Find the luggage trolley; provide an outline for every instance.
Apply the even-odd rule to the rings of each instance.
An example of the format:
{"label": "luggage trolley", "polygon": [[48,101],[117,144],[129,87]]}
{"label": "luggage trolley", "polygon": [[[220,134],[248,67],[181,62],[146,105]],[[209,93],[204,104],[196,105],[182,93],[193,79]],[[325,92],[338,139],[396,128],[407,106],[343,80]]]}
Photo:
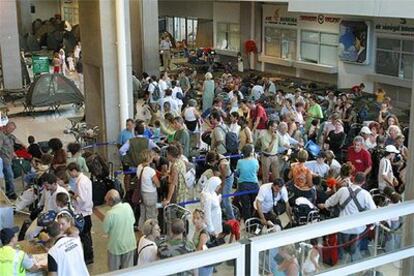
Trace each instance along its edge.
{"label": "luggage trolley", "polygon": [[168,205],[164,207],[163,212],[164,223],[163,227],[164,233],[165,233],[169,236],[171,236],[171,225],[174,219],[178,219],[183,220],[186,229],[186,233],[188,233],[189,225],[189,221],[191,218],[191,211],[177,204],[168,204]]}
{"label": "luggage trolley", "polygon": [[[273,232],[276,232],[281,230],[280,226],[271,224],[264,226],[258,217],[253,217],[245,220],[245,225],[244,232],[247,238],[250,238],[256,236]],[[259,255],[259,266],[261,271],[260,275],[268,275],[271,271],[272,261],[271,259],[275,257],[275,252],[274,248],[269,250],[260,252]]]}

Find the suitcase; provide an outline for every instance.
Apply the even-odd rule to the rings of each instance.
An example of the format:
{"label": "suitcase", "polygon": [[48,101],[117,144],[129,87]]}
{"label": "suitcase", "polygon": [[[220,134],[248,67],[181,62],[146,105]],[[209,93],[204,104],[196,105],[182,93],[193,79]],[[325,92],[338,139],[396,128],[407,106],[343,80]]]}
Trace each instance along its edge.
{"label": "suitcase", "polygon": [[92,180],[92,198],[94,206],[98,206],[103,205],[105,201],[104,199],[107,192],[109,191],[106,179],[96,179],[96,178]]}
{"label": "suitcase", "polygon": [[[337,234],[332,234],[324,237],[323,243],[322,254],[323,263],[328,264],[326,265],[332,266],[336,265],[338,263],[339,255],[338,248],[336,247],[332,248],[333,246],[337,246],[338,244]],[[330,248],[325,248],[325,247],[329,247]]]}
{"label": "suitcase", "polygon": [[119,193],[122,199],[124,196],[125,192],[122,184],[120,180],[115,176],[114,171],[114,166],[112,162],[109,162],[108,166],[109,168],[109,175],[108,184],[110,187],[110,189],[116,189]]}

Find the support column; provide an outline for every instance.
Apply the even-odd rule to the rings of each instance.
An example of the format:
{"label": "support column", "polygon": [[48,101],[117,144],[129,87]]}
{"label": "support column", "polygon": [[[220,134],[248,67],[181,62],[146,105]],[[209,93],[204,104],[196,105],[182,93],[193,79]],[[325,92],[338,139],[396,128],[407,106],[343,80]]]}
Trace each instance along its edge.
{"label": "support column", "polygon": [[[413,130],[414,128],[414,114],[413,110],[410,110],[410,121],[409,125],[410,131],[408,149],[409,153],[409,158],[407,166],[407,173],[406,182],[405,195],[404,200],[414,200],[414,153],[414,134]],[[414,244],[414,218],[411,214],[411,216],[405,218],[403,229],[403,241],[402,246],[406,245],[410,246]],[[414,258],[412,257],[403,261],[402,274],[400,275],[414,275]],[[414,84],[412,88],[411,105],[409,106],[414,106]]]}
{"label": "support column", "polygon": [[158,1],[150,0],[130,0],[131,32],[132,60],[134,70],[139,74],[146,71],[149,75],[159,75],[160,62],[159,57],[159,40],[158,11]]}
{"label": "support column", "polygon": [[4,87],[8,89],[17,89],[22,88],[22,73],[21,68],[20,47],[19,42],[18,21],[16,0],[8,0],[4,1],[0,1],[0,61],[2,65],[2,69],[4,82]]}
{"label": "support column", "polygon": [[[79,16],[82,46],[83,71],[84,75],[85,106],[86,120],[88,124],[100,126],[101,132],[99,141],[116,141],[119,132],[124,126],[125,122],[121,121],[120,112],[121,97],[126,98],[128,114],[124,116],[132,117],[132,95],[132,82],[130,66],[131,62],[130,48],[124,45],[129,45],[129,28],[125,30],[125,41],[121,41],[125,48],[125,53],[124,61],[121,66],[127,79],[120,80],[118,72],[120,64],[118,60],[116,17],[116,10],[115,1],[99,0],[90,0],[88,1],[79,1]],[[124,20],[129,23],[129,5],[125,5]],[[116,150],[108,153],[109,157],[116,154]],[[122,87],[118,85],[121,81],[125,82]]]}

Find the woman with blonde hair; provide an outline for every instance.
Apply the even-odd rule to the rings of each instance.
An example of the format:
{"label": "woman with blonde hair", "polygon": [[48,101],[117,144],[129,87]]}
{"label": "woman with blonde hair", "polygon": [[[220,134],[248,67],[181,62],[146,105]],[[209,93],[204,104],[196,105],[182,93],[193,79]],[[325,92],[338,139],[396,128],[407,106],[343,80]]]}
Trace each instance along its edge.
{"label": "woman with blonde hair", "polygon": [[202,98],[202,111],[204,112],[208,109],[212,107],[214,98],[214,92],[215,86],[212,74],[209,72],[208,71],[205,75],[205,80],[203,84],[203,90],[202,88],[203,93]]}
{"label": "woman with blonde hair", "polygon": [[149,219],[156,219],[158,215],[156,204],[158,200],[157,193],[157,188],[161,186],[155,170],[150,166],[153,160],[153,155],[151,151],[147,149],[141,152],[142,159],[142,163],[138,165],[137,170],[137,175],[138,181],[137,185],[141,185],[141,194],[142,200],[140,204],[140,210],[139,229],[141,229],[145,221]]}

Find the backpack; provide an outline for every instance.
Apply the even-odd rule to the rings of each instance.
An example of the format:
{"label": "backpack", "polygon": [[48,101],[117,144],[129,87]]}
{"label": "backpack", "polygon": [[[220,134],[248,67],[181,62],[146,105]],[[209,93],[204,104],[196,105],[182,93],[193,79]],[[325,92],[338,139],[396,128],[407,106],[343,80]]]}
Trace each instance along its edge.
{"label": "backpack", "polygon": [[164,241],[158,245],[158,250],[160,258],[160,259],[164,259],[168,258],[182,255],[193,252],[194,250],[190,245],[190,244],[185,241],[181,241],[180,243],[175,245],[172,245],[168,242]]}
{"label": "backpack", "polygon": [[109,167],[108,165],[102,157],[96,153],[93,153],[93,154],[87,157],[86,159],[86,163],[92,176],[97,177],[95,178],[101,179],[109,176]]}
{"label": "backpack", "polygon": [[151,84],[154,86],[154,90],[152,92],[152,97],[153,101],[159,101],[161,97],[159,85],[158,84],[154,85],[156,84]]}
{"label": "backpack", "polygon": [[235,154],[238,153],[239,145],[239,139],[236,133],[230,131],[221,126],[219,126],[223,131],[225,134],[225,146],[227,153]]}
{"label": "backpack", "polygon": [[349,194],[348,198],[341,204],[342,203],[339,203],[335,206],[332,208],[331,212],[333,217],[339,217],[340,211],[344,210],[348,204],[352,201],[354,202],[359,212],[361,212],[365,210],[360,204],[357,200],[356,196],[357,196],[358,193],[362,191],[362,189],[361,188],[357,188],[355,191],[353,190],[349,187],[347,187]]}
{"label": "backpack", "polygon": [[352,201],[354,202],[359,212],[361,212],[365,210],[360,204],[357,199],[356,197],[359,192],[361,192],[362,189],[361,188],[357,188],[355,191],[353,190],[349,187],[347,187],[347,188],[349,192],[349,196],[342,204],[340,203],[339,202],[338,206],[340,209],[341,210],[345,209],[346,206]]}

